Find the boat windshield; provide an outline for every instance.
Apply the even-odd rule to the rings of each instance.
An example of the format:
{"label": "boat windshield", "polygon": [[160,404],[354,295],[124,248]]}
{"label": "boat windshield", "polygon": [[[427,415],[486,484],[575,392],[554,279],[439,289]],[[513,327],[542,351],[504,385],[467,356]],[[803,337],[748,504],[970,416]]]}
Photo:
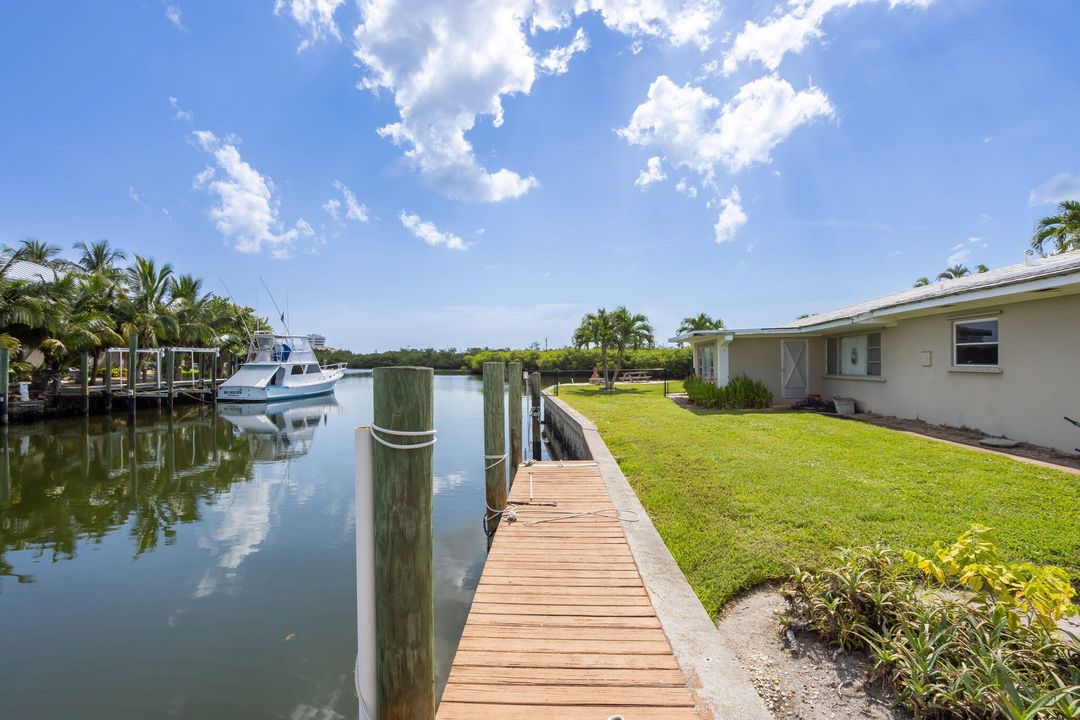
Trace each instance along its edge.
{"label": "boat windshield", "polygon": [[307,337],[264,334],[258,334],[253,337],[247,362],[266,362],[281,363],[290,362],[302,363],[318,361]]}

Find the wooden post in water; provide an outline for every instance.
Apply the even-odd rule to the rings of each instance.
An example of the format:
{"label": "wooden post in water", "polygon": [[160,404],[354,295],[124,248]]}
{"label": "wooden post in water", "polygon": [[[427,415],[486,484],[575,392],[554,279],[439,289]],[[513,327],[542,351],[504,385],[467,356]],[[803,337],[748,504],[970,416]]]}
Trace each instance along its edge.
{"label": "wooden post in water", "polygon": [[[386,367],[373,370],[374,418],[372,434],[391,444],[424,446],[399,450],[375,441],[372,454],[375,548],[376,630],[377,720],[433,720],[435,711],[433,555],[432,509],[433,505],[433,434],[433,369],[413,367]],[[423,433],[413,436],[394,433]]]}
{"label": "wooden post in water", "polygon": [[84,417],[89,415],[89,351],[83,350],[80,357],[80,387],[82,410]]}
{"label": "wooden post in water", "polygon": [[113,397],[112,396],[112,352],[107,348],[105,352],[104,375],[104,384],[105,408],[107,412],[111,413]]}
{"label": "wooden post in water", "polygon": [[138,348],[138,335],[134,333],[129,337],[128,372],[127,385],[129,394],[128,401],[128,412],[130,416],[134,416],[136,411],[136,380]]}
{"label": "wooden post in water", "polygon": [[542,459],[541,401],[541,372],[534,372],[529,375],[531,427],[532,449],[533,458],[536,462]]}
{"label": "wooden post in water", "polygon": [[218,352],[216,350],[211,357],[211,379],[210,388],[212,401],[215,405],[217,402],[217,391],[216,393],[217,380]]}
{"label": "wooden post in water", "polygon": [[166,355],[165,359],[167,378],[166,377],[167,400],[167,406],[170,411],[174,408],[175,390],[174,386],[175,378],[175,352],[171,347],[165,350]]}
{"label": "wooden post in water", "polygon": [[6,348],[0,348],[0,425],[8,425],[8,409],[10,389],[9,385],[10,375],[10,350]]}
{"label": "wooden post in water", "polygon": [[523,429],[522,412],[522,402],[523,398],[522,387],[522,364],[518,362],[511,362],[507,364],[508,380],[508,406],[509,428],[509,478],[511,483],[513,482],[519,465],[523,458],[523,448],[522,433]]}
{"label": "wooden post in water", "polygon": [[486,506],[485,517],[494,516],[494,522],[489,525],[492,532],[497,528],[501,513],[506,506],[507,491],[506,482],[506,467],[504,388],[505,366],[503,362],[484,362],[483,367],[484,446],[485,487]]}
{"label": "wooden post in water", "polygon": [[7,427],[0,429],[0,503],[6,503],[10,501],[11,495],[11,488],[8,432]]}

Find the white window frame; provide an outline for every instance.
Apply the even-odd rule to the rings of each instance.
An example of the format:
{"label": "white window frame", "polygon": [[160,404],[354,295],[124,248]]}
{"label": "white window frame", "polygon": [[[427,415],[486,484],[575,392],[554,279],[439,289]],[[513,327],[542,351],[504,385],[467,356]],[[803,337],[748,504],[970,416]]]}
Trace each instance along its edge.
{"label": "white window frame", "polygon": [[[863,378],[875,379],[884,377],[884,335],[880,329],[861,333],[848,333],[824,338],[825,364],[825,377],[838,379]],[[873,375],[868,373],[860,374],[848,374],[843,372],[844,364],[841,355],[842,340],[845,338],[863,336],[868,337],[875,334],[879,335],[879,344],[878,348],[882,358],[878,361],[879,367],[879,374]],[[836,373],[829,373],[829,341],[835,341],[837,349]],[[867,369],[869,369],[869,353],[867,353]],[[869,338],[867,344],[869,351]]]}
{"label": "white window frame", "polygon": [[[956,368],[1000,368],[1000,318],[996,316],[978,317],[956,319],[952,321],[951,333],[952,357],[952,366]],[[957,326],[961,324],[970,324],[979,322],[994,322],[996,326],[996,332],[998,339],[994,341],[971,343],[957,343]],[[975,364],[969,363],[959,364],[957,351],[959,347],[985,346],[983,345],[992,345],[998,348],[998,362],[991,364]]]}

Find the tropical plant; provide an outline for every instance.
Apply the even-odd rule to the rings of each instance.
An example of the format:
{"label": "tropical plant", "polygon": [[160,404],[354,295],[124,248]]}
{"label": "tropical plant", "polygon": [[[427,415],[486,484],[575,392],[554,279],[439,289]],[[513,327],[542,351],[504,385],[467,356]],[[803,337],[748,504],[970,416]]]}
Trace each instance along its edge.
{"label": "tropical plant", "polygon": [[24,261],[31,262],[44,266],[49,267],[60,263],[59,255],[62,249],[57,246],[46,243],[34,238],[25,238],[19,242],[21,243],[19,248],[21,257]]}
{"label": "tropical plant", "polygon": [[706,313],[702,312],[695,316],[684,317],[675,333],[680,335],[696,331],[713,330],[723,329],[725,327],[722,319],[712,317]]}
{"label": "tropical plant", "polygon": [[969,275],[970,271],[967,267],[962,264],[956,264],[947,268],[936,277],[941,280],[956,279]]}
{"label": "tropical plant", "polygon": [[925,276],[917,279],[915,283],[914,282],[914,287],[921,287],[929,285],[931,281]]}
{"label": "tropical plant", "polygon": [[1057,214],[1040,219],[1036,224],[1031,244],[1032,248],[1041,255],[1045,255],[1047,244],[1051,245],[1051,254],[1057,254],[1080,249],[1080,200],[1066,200],[1059,204]]}
{"label": "tropical plant", "polygon": [[[973,581],[989,574],[972,566],[999,564],[988,528],[974,526],[950,547],[939,546],[939,561],[949,568],[956,564],[955,576],[941,568],[941,581],[928,562],[920,572],[905,556],[919,564],[925,561],[913,553],[901,553],[883,544],[838,550],[831,564],[816,573],[796,569],[783,591],[789,602],[789,612],[782,622],[791,630],[811,629],[844,648],[864,648],[870,654],[872,678],[881,682],[918,717],[975,720],[1030,720],[1080,717],[1080,648],[1075,637],[1059,630],[1049,619],[1076,610],[1056,600],[1044,604],[1042,600],[1068,593],[1056,584],[1051,592],[1041,585],[1014,586],[1012,598]],[[1061,580],[1064,573],[1058,568],[1034,568],[1033,575]],[[1014,622],[1017,612],[1026,614],[1025,622]],[[1064,587],[1072,588],[1064,575]]]}
{"label": "tropical plant", "polygon": [[612,380],[612,385],[623,369],[628,351],[651,347],[655,346],[654,330],[645,315],[638,313],[630,313],[625,306],[620,306],[611,314],[614,319],[615,333],[616,366]]}
{"label": "tropical plant", "polygon": [[614,345],[616,341],[616,320],[605,308],[599,308],[597,311],[585,314],[573,335],[574,346],[579,348],[594,347],[598,348],[600,352],[604,386],[610,388],[608,356],[609,351]]}
{"label": "tropical plant", "polygon": [[772,405],[772,392],[761,382],[743,375],[731,378],[726,385],[720,386],[691,375],[684,382],[684,389],[692,404],[702,408],[733,409],[766,408]]}
{"label": "tropical plant", "polygon": [[989,271],[988,265],[981,264],[977,264],[975,269],[977,274],[985,273]]}
{"label": "tropical plant", "polygon": [[75,264],[88,274],[101,274],[115,278],[119,273],[118,263],[127,257],[124,252],[112,248],[108,240],[104,239],[89,244],[80,241],[74,244],[73,248],[81,253]]}

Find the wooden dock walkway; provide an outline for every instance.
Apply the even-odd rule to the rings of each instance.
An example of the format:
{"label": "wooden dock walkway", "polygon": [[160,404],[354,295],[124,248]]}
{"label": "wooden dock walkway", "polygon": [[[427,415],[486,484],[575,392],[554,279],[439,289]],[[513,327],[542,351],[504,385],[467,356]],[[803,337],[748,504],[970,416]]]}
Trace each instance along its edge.
{"label": "wooden dock walkway", "polygon": [[[595,462],[546,462],[520,467],[508,499],[517,506],[518,522],[499,524],[437,713],[438,720],[536,719],[601,720],[620,714],[629,720],[700,720],[692,696],[651,603],[615,512],[558,520],[574,513],[612,508],[612,502]],[[530,500],[530,472],[533,480],[533,502],[558,502],[557,508],[522,504]]]}

